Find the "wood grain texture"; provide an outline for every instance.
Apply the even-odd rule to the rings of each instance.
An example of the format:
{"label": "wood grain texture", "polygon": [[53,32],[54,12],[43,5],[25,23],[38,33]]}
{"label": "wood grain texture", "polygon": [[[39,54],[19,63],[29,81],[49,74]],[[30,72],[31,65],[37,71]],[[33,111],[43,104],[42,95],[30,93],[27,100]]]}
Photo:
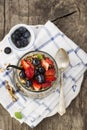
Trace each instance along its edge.
{"label": "wood grain texture", "polygon": [[[78,1],[72,0],[48,0],[50,1],[44,0],[0,0],[0,40],[2,40],[4,36],[8,33],[12,26],[13,26],[19,23],[31,24],[35,25],[36,24],[43,24],[48,20],[52,20],[57,17],[60,16],[66,12],[69,12],[73,10],[74,10],[78,11],[74,14],[61,19],[58,19],[55,23],[65,34],[78,44],[81,48],[87,52],[87,5],[87,1],[85,0],[76,0]],[[86,71],[82,85],[81,90],[78,96],[73,100],[71,104],[67,109],[67,110],[66,114],[62,117],[61,117],[57,114],[52,117],[47,118],[45,119],[35,128],[33,130],[87,130],[87,73]],[[12,119],[6,110],[0,105],[0,129],[7,130],[32,130],[30,127],[24,123],[21,126],[20,123],[14,119]]]}
{"label": "wood grain texture", "polygon": [[1,1],[0,2],[0,38],[1,40],[4,36],[4,31],[5,19],[4,18],[5,12],[4,8],[5,10],[4,5],[4,0],[3,0]]}

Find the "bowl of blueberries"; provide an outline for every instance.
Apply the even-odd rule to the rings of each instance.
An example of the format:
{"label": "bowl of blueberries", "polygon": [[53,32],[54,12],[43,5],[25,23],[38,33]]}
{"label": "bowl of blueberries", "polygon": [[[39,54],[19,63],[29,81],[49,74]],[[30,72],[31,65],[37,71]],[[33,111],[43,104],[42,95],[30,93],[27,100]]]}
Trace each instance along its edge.
{"label": "bowl of blueberries", "polygon": [[34,42],[35,38],[34,32],[33,31],[31,27],[25,24],[18,24],[16,25],[10,30],[9,35],[10,33],[9,37],[9,41],[11,45],[14,49],[21,50],[25,50],[32,46]]}
{"label": "bowl of blueberries", "polygon": [[58,76],[58,67],[55,60],[52,56],[45,52],[41,51],[31,51],[23,55],[20,59],[17,64],[17,67],[21,69],[14,69],[14,77],[13,77],[15,82],[15,86],[20,90],[21,93],[25,95],[32,98],[41,98],[45,97],[51,93],[56,89],[59,77]]}

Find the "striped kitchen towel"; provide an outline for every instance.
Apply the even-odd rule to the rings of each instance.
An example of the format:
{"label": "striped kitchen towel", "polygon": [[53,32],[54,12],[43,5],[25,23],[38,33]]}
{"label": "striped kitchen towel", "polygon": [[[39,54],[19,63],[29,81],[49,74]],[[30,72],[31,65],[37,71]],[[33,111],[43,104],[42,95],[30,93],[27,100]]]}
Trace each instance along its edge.
{"label": "striped kitchen towel", "polygon": [[[56,52],[57,52],[59,48],[64,48],[67,52],[69,56],[70,60],[70,62],[69,66],[64,73],[64,92],[66,107],[68,106],[68,102],[70,102],[69,98],[73,98],[77,95],[78,89],[78,88],[76,85],[77,82],[82,75],[83,75],[87,68],[87,54],[78,46],[71,40],[62,32],[51,22],[49,21],[44,25],[40,26],[40,29],[37,34],[37,32],[35,32],[35,40],[33,44],[32,42],[32,47],[28,48],[28,49],[23,51],[19,51],[14,49],[9,42],[9,33],[6,37],[4,41],[3,39],[3,44],[0,44],[0,49],[2,50],[0,54],[0,59],[1,63],[0,64],[0,69],[5,68],[5,65],[10,63],[11,64],[17,64],[18,59],[25,53],[32,50],[41,50],[48,53],[54,57],[55,59]],[[36,99],[28,98],[24,96],[16,89],[15,90],[18,97],[18,100],[15,102],[12,101],[5,87],[5,82],[6,80],[14,87],[13,71],[11,70],[8,71],[6,70],[0,72],[0,102],[9,113],[10,113],[11,117],[13,117],[19,121],[21,123],[25,122],[26,123],[31,127],[33,128],[34,127],[38,124],[45,118],[46,118],[48,114],[52,112],[55,108],[56,107],[58,107],[59,97],[60,95],[59,84],[57,84],[57,88],[53,93],[46,97],[42,99]],[[10,46],[12,50],[12,53],[9,55],[4,54],[4,51],[3,51],[6,46]],[[20,111],[23,117],[22,119],[17,119],[14,114],[16,111]],[[30,27],[33,29],[36,27],[32,26]]]}

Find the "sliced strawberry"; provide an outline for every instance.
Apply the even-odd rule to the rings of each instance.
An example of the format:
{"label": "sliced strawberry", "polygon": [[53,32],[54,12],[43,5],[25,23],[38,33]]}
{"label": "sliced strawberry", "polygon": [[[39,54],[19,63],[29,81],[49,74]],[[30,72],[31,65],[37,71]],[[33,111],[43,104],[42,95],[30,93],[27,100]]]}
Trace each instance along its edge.
{"label": "sliced strawberry", "polygon": [[56,80],[56,77],[52,76],[46,76],[45,78],[47,82],[51,82]]}
{"label": "sliced strawberry", "polygon": [[45,74],[47,76],[51,75],[55,75],[55,69],[50,69],[46,71]]}
{"label": "sliced strawberry", "polygon": [[47,60],[42,59],[41,62],[42,66],[46,69],[44,70],[48,70],[49,66],[48,62],[45,61]]}
{"label": "sliced strawberry", "polygon": [[26,77],[29,79],[33,78],[34,74],[34,69],[30,67],[29,68],[25,70]]}
{"label": "sliced strawberry", "polygon": [[34,69],[34,66],[30,61],[26,60],[27,64],[33,69]]}
{"label": "sliced strawberry", "polygon": [[33,81],[33,88],[37,91],[41,89],[41,83],[40,85],[37,81]]}
{"label": "sliced strawberry", "polygon": [[46,88],[51,86],[51,83],[50,82],[46,82],[42,84],[41,83],[42,88]]}
{"label": "sliced strawberry", "polygon": [[29,68],[29,64],[23,59],[22,61],[21,59],[21,64],[22,66],[25,70]]}
{"label": "sliced strawberry", "polygon": [[53,65],[54,65],[54,63],[51,59],[47,57],[46,59],[45,59],[48,64]]}

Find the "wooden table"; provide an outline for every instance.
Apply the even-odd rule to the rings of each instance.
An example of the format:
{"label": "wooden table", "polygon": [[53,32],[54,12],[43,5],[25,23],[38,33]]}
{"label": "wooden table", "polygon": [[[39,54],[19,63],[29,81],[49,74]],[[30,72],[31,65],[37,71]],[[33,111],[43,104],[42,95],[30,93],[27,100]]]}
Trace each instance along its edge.
{"label": "wooden table", "polygon": [[[62,18],[56,20],[55,23],[65,34],[78,44],[81,48],[87,52],[87,1],[85,0],[49,0],[47,3],[47,0],[0,0],[0,40],[2,40],[7,33],[8,33],[12,26],[13,26],[19,23],[32,24],[44,24],[48,20],[52,20],[60,16],[61,17],[65,12],[65,14],[70,12],[74,10],[77,12],[69,16]],[[85,73],[84,81],[83,81],[80,93],[79,94],[72,102],[70,106],[68,108],[66,114],[62,117],[61,117],[57,114],[52,117],[44,119],[34,130],[87,130],[87,73]],[[27,125],[23,123],[21,126],[15,119],[12,119],[6,110],[0,105],[0,129],[7,130],[31,130],[31,128]]]}

